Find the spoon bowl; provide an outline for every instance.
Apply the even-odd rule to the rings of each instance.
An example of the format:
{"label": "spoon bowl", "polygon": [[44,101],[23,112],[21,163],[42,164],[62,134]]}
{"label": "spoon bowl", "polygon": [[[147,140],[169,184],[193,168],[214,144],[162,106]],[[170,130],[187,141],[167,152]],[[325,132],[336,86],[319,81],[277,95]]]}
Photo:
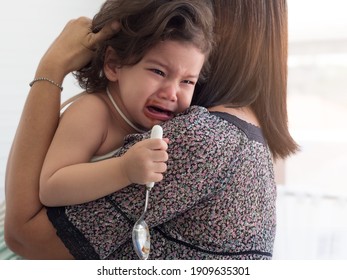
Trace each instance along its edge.
{"label": "spoon bowl", "polygon": [[144,219],[144,215],[142,215],[138,221],[134,225],[132,233],[132,237],[134,249],[136,253],[140,259],[145,260],[148,258],[150,250],[150,237],[149,228],[147,224]]}

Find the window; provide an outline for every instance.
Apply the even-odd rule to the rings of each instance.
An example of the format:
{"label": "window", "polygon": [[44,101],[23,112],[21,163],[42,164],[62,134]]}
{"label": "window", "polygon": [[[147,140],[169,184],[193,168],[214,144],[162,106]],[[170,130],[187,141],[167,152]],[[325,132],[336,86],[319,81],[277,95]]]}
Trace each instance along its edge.
{"label": "window", "polygon": [[278,212],[278,231],[276,243],[276,250],[277,258],[308,259],[347,258],[347,190],[346,186],[347,176],[347,123],[347,20],[344,14],[343,1],[336,0],[328,2],[319,0],[288,0],[289,18],[289,50],[288,73],[288,103],[289,123],[292,135],[301,147],[301,152],[285,161],[284,168],[284,185],[279,187]]}

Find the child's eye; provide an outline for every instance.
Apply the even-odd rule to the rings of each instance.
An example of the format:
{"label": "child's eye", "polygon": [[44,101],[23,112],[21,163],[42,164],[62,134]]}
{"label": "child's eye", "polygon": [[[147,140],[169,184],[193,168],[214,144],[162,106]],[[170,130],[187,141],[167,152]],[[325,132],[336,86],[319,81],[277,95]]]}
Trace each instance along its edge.
{"label": "child's eye", "polygon": [[158,69],[151,69],[152,73],[153,71],[154,73],[159,75],[165,77],[165,73],[162,71]]}
{"label": "child's eye", "polygon": [[183,80],[182,83],[191,85],[195,85],[195,82],[193,81],[187,80]]}

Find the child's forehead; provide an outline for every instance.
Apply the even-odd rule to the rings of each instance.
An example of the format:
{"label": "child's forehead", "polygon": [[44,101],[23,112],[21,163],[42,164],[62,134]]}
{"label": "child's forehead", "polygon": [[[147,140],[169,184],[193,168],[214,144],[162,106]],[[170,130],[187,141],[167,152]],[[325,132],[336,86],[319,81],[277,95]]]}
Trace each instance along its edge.
{"label": "child's forehead", "polygon": [[190,41],[168,39],[167,39],[165,40],[161,40],[159,41],[149,48],[146,54],[153,52],[161,52],[165,53],[169,52],[173,54],[179,53],[180,51],[184,50],[189,51],[193,50],[197,52],[202,54],[202,53],[201,49],[192,42]]}
{"label": "child's forehead", "polygon": [[172,40],[166,40],[162,41],[154,46],[146,53],[142,59],[142,62],[147,63],[154,63],[158,65],[162,66],[166,68],[176,69],[178,71],[185,71],[189,69],[193,76],[198,74],[205,60],[205,55],[194,44],[190,43]]}

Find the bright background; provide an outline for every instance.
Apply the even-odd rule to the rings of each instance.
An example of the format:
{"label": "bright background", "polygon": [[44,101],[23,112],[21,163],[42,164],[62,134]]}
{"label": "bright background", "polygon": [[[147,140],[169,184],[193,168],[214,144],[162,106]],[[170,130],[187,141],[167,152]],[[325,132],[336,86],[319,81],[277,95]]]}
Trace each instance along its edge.
{"label": "bright background", "polygon": [[[0,201],[4,198],[3,184],[5,176],[6,161],[28,91],[30,82],[34,77],[36,67],[41,57],[69,20],[81,16],[92,17],[97,12],[104,0],[75,0],[71,1],[67,0],[55,1],[34,0],[30,1],[20,0],[18,1],[0,1],[0,8],[1,13],[0,20],[1,31],[0,58],[0,86],[1,84],[0,118]],[[80,91],[73,78],[70,75],[64,82],[63,100]]]}
{"label": "bright background", "polygon": [[[346,2],[342,0],[288,0],[289,16],[289,37],[290,41],[289,54],[288,97],[289,124],[292,134],[301,146],[301,152],[287,160],[283,166],[284,175],[279,186],[278,207],[278,229],[274,256],[278,259],[347,259],[347,159],[347,31]],[[3,183],[5,176],[6,161],[29,87],[28,83],[33,79],[34,72],[40,58],[49,45],[59,33],[69,19],[84,16],[92,17],[98,10],[104,0],[45,1],[41,0],[21,1],[1,1],[0,8],[1,43],[0,48],[0,82],[1,86],[0,121],[0,202],[4,197]],[[63,100],[80,91],[70,76],[64,83]]]}

